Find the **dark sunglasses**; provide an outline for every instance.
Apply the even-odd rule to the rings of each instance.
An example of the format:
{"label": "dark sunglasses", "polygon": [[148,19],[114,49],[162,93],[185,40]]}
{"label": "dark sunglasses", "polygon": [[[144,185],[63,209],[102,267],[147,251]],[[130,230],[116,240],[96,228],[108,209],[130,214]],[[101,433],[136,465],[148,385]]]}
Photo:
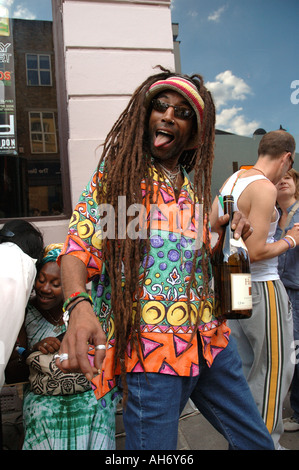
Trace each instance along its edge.
{"label": "dark sunglasses", "polygon": [[174,109],[174,116],[180,119],[184,120],[188,120],[193,117],[194,113],[194,112],[191,108],[187,108],[183,106],[176,106],[172,105],[160,100],[161,99],[153,99],[152,101],[152,105],[154,110],[161,113],[165,113],[170,106]]}

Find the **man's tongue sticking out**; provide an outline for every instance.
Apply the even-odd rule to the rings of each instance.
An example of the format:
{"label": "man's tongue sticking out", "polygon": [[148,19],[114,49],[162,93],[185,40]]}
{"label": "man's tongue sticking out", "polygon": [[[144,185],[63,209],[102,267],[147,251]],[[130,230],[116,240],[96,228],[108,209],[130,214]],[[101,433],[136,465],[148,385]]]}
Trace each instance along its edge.
{"label": "man's tongue sticking out", "polygon": [[171,134],[164,132],[157,132],[155,137],[154,144],[156,148],[161,147],[167,145],[173,140],[173,136]]}

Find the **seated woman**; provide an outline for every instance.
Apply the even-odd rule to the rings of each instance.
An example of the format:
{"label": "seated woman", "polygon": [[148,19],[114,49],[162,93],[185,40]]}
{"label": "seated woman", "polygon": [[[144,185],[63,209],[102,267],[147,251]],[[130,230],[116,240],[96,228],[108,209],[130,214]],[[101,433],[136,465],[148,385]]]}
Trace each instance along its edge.
{"label": "seated woman", "polygon": [[[117,402],[117,394],[112,391],[110,397],[104,403],[97,401],[91,387],[86,391],[69,395],[52,395],[36,394],[28,388],[24,393],[24,401],[23,412],[25,435],[23,449],[42,450],[84,450],[115,449],[115,414]],[[65,332],[66,328],[63,321],[63,298],[59,267],[56,262],[62,245],[50,245],[47,249],[35,282],[35,297],[28,303],[24,326],[27,339],[26,347],[33,351],[39,351],[46,355],[55,353],[59,351],[60,343],[59,337]],[[30,355],[26,360],[30,360]]]}

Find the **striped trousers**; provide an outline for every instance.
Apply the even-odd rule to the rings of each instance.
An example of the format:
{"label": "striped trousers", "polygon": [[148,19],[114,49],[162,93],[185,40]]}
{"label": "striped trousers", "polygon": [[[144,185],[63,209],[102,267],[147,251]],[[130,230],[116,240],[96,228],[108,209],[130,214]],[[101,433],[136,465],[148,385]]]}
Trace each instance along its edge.
{"label": "striped trousers", "polygon": [[293,331],[292,311],[288,296],[281,280],[252,282],[253,311],[251,319],[241,320],[230,320],[228,324],[237,342],[238,350],[242,360],[244,373],[258,408],[276,447],[283,432],[282,410],[284,400],[288,392],[294,372]]}

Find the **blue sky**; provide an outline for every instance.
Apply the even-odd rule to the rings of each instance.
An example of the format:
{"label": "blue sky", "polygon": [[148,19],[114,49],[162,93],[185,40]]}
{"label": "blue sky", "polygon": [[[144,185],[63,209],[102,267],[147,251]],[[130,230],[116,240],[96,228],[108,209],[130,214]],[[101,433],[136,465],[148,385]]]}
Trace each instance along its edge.
{"label": "blue sky", "polygon": [[214,96],[217,110],[217,128],[241,135],[251,136],[255,129],[261,127],[268,131],[278,129],[280,125],[294,135],[299,147],[299,0],[172,0],[172,21],[179,24],[179,32],[182,72],[188,74],[199,73],[203,76],[207,86]]}

